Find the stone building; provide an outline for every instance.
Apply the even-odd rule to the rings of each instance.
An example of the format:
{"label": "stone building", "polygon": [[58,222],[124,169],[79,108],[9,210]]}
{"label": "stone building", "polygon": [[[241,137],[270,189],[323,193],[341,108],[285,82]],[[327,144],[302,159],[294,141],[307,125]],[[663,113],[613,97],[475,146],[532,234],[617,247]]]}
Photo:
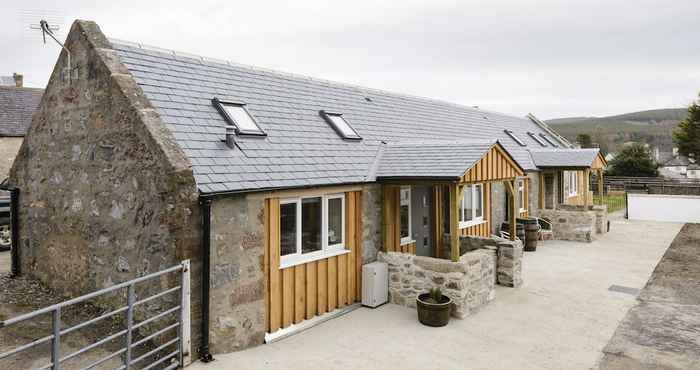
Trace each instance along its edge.
{"label": "stone building", "polygon": [[[36,277],[69,296],[84,293],[173,265],[184,258],[193,260],[193,335],[209,339],[210,347],[200,349],[217,353],[248,348],[315,318],[344,311],[361,299],[361,267],[385,252],[384,258],[417,260],[431,274],[456,268],[464,275],[449,288],[464,299],[467,289],[478,291],[478,301],[465,301],[465,315],[493,298],[491,287],[498,281],[518,287],[522,245],[501,240],[474,242],[475,238],[491,239],[503,220],[539,213],[543,201],[540,171],[530,150],[547,147],[553,152],[569,152],[569,144],[532,115],[522,118],[448,103],[266,70],[107,38],[94,22],[75,21],[65,43],[72,56],[74,73],[63,73],[67,56],[62,52],[11,173],[10,185],[21,189],[20,244],[18,250],[22,272]],[[577,165],[568,169],[585,173],[588,169]],[[211,302],[209,311],[201,312],[202,302]]]}
{"label": "stone building", "polygon": [[0,77],[0,182],[6,178],[12,165],[14,159],[19,149],[26,132],[31,122],[32,116],[39,104],[44,89],[28,88],[23,86],[23,76],[15,73],[12,77]]}

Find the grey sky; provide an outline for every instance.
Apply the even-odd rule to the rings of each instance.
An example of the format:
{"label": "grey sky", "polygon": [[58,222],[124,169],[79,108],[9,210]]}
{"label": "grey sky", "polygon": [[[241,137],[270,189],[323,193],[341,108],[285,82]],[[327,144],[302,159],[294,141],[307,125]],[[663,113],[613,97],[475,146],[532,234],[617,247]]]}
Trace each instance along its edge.
{"label": "grey sky", "polygon": [[116,1],[61,1],[58,9],[55,1],[34,0],[3,1],[0,27],[0,74],[8,75],[15,71],[24,73],[27,85],[44,87],[60,49],[54,44],[42,45],[38,31],[28,31],[29,23],[45,14],[64,18],[62,38],[74,18],[95,20],[108,36],[247,64],[465,104],[518,115],[532,112],[544,119],[564,116],[605,115],[648,109],[685,106],[700,92],[700,4],[699,0],[627,1],[363,1],[244,1],[174,0],[161,2],[124,0]]}

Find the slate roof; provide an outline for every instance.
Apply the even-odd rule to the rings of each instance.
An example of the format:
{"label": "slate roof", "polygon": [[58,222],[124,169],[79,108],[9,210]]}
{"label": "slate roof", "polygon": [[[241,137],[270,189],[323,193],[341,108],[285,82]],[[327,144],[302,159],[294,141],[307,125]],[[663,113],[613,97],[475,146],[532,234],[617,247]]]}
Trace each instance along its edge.
{"label": "slate roof", "polygon": [[687,166],[691,163],[688,157],[679,155],[670,159],[662,165],[664,167]]}
{"label": "slate roof", "polygon": [[[381,141],[391,143],[424,139],[461,140],[498,140],[525,171],[536,169],[526,148],[518,145],[504,133],[504,129],[512,130],[530,146],[541,146],[527,135],[527,131],[549,134],[531,120],[430,99],[421,98],[267,70],[150,47],[118,40],[110,40],[123,63],[129,70],[191,161],[199,190],[204,193],[368,182],[375,180],[372,175]],[[266,137],[237,137],[237,150],[229,149],[223,141],[226,123],[210,101],[215,97],[224,100],[244,102],[248,110],[266,133]],[[341,139],[319,114],[320,109],[340,113],[364,139],[355,143]]]}
{"label": "slate roof", "polygon": [[584,149],[567,149],[563,150],[541,149],[530,149],[529,151],[536,166],[541,168],[562,167],[560,168],[569,167],[591,167],[599,152],[599,148],[588,148]]}
{"label": "slate roof", "polygon": [[376,179],[403,178],[413,179],[426,178],[455,179],[460,177],[480,159],[485,155],[492,146],[496,145],[496,141],[473,141],[459,140],[457,141],[433,141],[388,143],[381,153],[378,158],[379,165],[376,174]]}
{"label": "slate roof", "polygon": [[24,136],[31,122],[32,116],[38,107],[43,93],[43,89],[32,88],[0,86],[0,136]]}

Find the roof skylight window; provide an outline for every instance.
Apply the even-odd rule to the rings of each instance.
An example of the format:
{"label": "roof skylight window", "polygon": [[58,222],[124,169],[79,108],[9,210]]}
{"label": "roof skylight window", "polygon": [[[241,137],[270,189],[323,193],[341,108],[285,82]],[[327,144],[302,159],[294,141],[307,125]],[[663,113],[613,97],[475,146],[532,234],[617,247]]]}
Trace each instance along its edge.
{"label": "roof skylight window", "polygon": [[333,128],[343,139],[352,140],[362,140],[358,133],[354,129],[343,117],[341,113],[333,113],[321,110],[320,114]]}
{"label": "roof skylight window", "polygon": [[547,146],[545,142],[534,133],[532,132],[527,132],[528,135],[539,144],[543,147],[545,147]]}
{"label": "roof skylight window", "polygon": [[517,143],[521,146],[526,146],[526,144],[518,137],[515,134],[512,130],[507,130],[507,129],[503,131]]}
{"label": "roof skylight window", "polygon": [[215,106],[229,124],[235,126],[237,135],[246,135],[265,136],[266,134],[258,125],[245,107],[245,103],[241,103],[222,101],[216,98],[215,97],[212,101]]}
{"label": "roof skylight window", "polygon": [[548,136],[546,134],[540,133],[540,137],[541,137],[545,140],[551,145],[556,148],[557,147],[559,147],[559,145],[558,145]]}

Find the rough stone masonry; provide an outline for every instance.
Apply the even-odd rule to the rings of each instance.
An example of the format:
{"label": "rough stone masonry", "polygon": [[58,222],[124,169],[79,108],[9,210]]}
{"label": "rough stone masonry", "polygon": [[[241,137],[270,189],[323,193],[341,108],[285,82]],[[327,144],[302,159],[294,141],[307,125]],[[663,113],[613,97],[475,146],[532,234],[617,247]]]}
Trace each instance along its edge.
{"label": "rough stone masonry", "polygon": [[474,248],[463,254],[457,262],[448,260],[396,252],[379,252],[378,260],[388,264],[389,272],[389,294],[392,303],[415,308],[417,296],[439,286],[443,293],[453,299],[452,317],[463,318],[478,311],[482,307],[495,298],[495,283],[516,288],[522,284],[521,267],[523,248],[519,241],[513,242],[500,238],[462,237],[472,240]]}
{"label": "rough stone masonry", "polygon": [[[192,322],[193,342],[197,344],[199,308],[199,263],[200,247],[198,195],[189,162],[111,47],[109,42],[93,22],[75,21],[64,45],[71,51],[74,74],[71,79],[62,73],[67,63],[65,50],[61,54],[45,91],[45,95],[11,170],[9,185],[20,188],[20,257],[22,273],[40,280],[60,294],[71,297],[100,289],[173,266],[183,259],[192,259]],[[176,294],[140,306],[136,313],[137,320],[160,311],[177,300]],[[137,299],[143,298],[164,287],[174,285],[176,276],[169,279],[157,279],[137,287]],[[100,302],[108,306],[124,306],[123,296]]]}

